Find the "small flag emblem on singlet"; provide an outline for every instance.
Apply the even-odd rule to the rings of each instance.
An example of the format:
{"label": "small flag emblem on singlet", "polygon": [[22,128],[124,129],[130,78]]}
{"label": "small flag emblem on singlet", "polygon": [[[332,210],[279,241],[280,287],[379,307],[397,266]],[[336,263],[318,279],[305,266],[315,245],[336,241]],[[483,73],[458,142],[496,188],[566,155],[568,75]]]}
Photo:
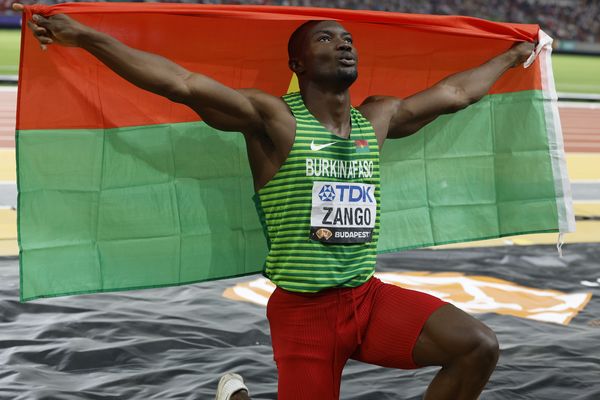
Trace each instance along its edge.
{"label": "small flag emblem on singlet", "polygon": [[355,140],[356,152],[359,153],[364,153],[369,152],[369,149],[367,140]]}

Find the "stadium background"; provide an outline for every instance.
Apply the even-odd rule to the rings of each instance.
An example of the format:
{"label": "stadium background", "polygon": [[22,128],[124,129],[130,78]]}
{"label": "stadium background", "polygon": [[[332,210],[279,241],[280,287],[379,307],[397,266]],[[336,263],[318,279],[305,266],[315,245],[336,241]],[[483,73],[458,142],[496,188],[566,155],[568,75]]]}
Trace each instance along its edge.
{"label": "stadium background", "polygon": [[[139,399],[212,398],[219,374],[235,368],[245,375],[256,398],[274,398],[276,386],[275,372],[262,302],[270,289],[254,278],[223,281],[178,288],[45,300],[29,304],[18,304],[18,249],[16,241],[16,189],[14,140],[20,16],[10,10],[11,1],[0,0],[0,399]],[[389,0],[257,0],[253,1],[209,1],[205,3],[258,4],[327,7],[451,15],[465,15],[499,21],[537,23],[555,39],[554,69],[568,165],[574,193],[577,232],[566,236],[565,256],[558,259],[555,248],[556,234],[530,235],[406,252],[380,258],[380,272],[391,273],[399,280],[426,270],[433,274],[460,273],[471,277],[486,276],[527,287],[588,296],[564,325],[550,324],[493,309],[479,317],[499,334],[502,354],[499,365],[482,399],[600,399],[600,361],[596,348],[600,338],[600,301],[600,273],[598,269],[600,234],[600,0],[449,0],[445,1]],[[342,399],[398,398],[398,382],[403,391],[399,398],[418,399],[435,370],[431,369],[400,372],[350,362],[344,373]]]}
{"label": "stadium background", "polygon": [[[464,15],[498,21],[539,24],[544,31],[554,38],[555,56],[554,62],[555,74],[559,91],[590,93],[600,93],[600,58],[574,56],[578,55],[600,55],[600,0],[457,0],[435,1],[405,0],[249,0],[243,1],[215,0],[193,1],[184,0],[171,2],[217,4],[242,4],[326,7],[446,15]],[[20,16],[11,10],[12,0],[0,0],[0,81],[13,83],[18,67],[19,36]],[[60,1],[42,1],[38,3],[49,4],[63,3]],[[24,0],[23,4],[32,4],[32,0]]]}

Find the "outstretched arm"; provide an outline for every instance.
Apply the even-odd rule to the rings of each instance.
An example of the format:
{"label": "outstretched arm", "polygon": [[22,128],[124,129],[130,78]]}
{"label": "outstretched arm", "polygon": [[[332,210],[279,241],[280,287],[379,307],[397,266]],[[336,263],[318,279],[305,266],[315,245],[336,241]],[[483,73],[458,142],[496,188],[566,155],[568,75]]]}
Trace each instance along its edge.
{"label": "outstretched arm", "polygon": [[522,64],[530,55],[534,47],[534,43],[522,42],[514,45],[511,49],[493,58],[481,66],[452,75],[442,80],[430,88],[415,94],[403,100],[391,97],[373,97],[365,101],[365,109],[376,106],[382,111],[375,119],[384,128],[380,130],[380,143],[386,138],[401,138],[416,132],[425,125],[441,115],[456,112],[480,100],[489,90],[494,83],[510,68]]}
{"label": "outstretched arm", "polygon": [[[257,91],[235,90],[201,74],[193,73],[163,57],[131,48],[112,37],[84,25],[65,15],[55,15],[47,18],[40,15],[34,15],[28,25],[44,50],[48,45],[55,44],[79,47],[89,52],[122,77],[137,86],[176,102],[186,104],[199,114],[209,125],[222,130],[247,132],[252,131],[263,131],[264,120],[256,103]],[[23,11],[23,5],[17,3],[12,6],[15,11]],[[265,96],[262,92],[263,102]]]}

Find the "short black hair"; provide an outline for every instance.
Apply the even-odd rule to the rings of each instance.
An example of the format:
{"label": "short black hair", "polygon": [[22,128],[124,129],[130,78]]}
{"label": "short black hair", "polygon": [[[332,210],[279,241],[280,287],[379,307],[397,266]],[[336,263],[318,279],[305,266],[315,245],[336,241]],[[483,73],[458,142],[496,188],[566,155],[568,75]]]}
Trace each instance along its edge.
{"label": "short black hair", "polygon": [[290,60],[297,57],[297,52],[301,47],[303,43],[304,35],[305,31],[312,27],[314,25],[323,21],[321,20],[309,20],[298,27],[291,35],[288,42],[288,56]]}

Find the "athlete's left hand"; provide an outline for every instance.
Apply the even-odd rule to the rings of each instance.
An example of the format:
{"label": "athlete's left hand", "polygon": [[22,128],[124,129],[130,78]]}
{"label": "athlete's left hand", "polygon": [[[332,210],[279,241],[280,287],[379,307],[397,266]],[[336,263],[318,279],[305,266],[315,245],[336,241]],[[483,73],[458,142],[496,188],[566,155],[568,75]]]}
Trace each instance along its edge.
{"label": "athlete's left hand", "polygon": [[514,61],[512,64],[512,68],[518,66],[524,63],[530,56],[535,49],[538,42],[531,43],[533,42],[518,42],[513,45],[509,51]]}

